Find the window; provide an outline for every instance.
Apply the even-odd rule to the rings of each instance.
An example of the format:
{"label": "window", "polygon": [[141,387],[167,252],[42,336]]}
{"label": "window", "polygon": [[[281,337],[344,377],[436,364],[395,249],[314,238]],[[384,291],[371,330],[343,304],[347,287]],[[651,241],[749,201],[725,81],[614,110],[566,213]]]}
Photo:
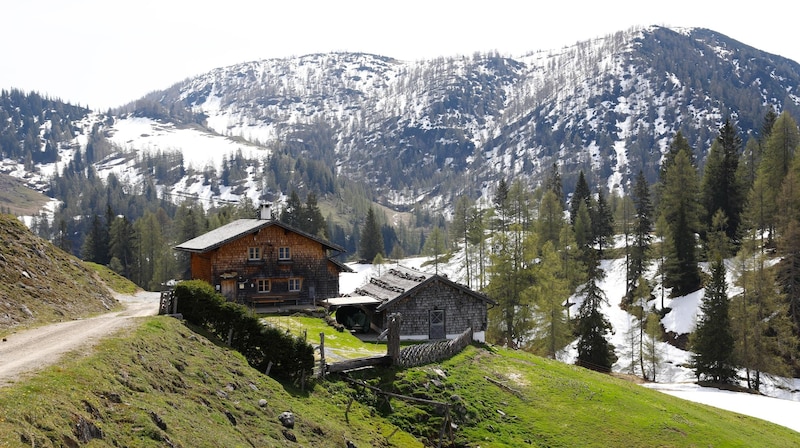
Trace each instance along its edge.
{"label": "window", "polygon": [[289,260],[291,259],[291,255],[290,248],[288,247],[280,247],[279,250],[279,254],[278,259],[281,260]]}
{"label": "window", "polygon": [[290,278],[288,283],[290,292],[297,292],[301,290],[301,279],[297,278]]}
{"label": "window", "polygon": [[270,280],[268,279],[258,279],[257,282],[257,292],[261,293],[265,293],[270,292]]}
{"label": "window", "polygon": [[260,260],[261,258],[261,248],[259,247],[249,247],[248,250],[248,260]]}

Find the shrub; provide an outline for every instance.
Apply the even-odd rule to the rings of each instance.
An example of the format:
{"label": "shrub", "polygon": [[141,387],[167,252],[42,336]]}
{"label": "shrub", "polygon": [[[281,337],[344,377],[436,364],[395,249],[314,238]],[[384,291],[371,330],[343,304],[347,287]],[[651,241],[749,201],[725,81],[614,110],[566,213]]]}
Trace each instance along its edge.
{"label": "shrub", "polygon": [[205,328],[220,339],[226,342],[230,339],[230,346],[241,353],[252,367],[264,372],[271,363],[270,375],[278,379],[291,380],[298,379],[303,373],[313,370],[314,362],[313,347],[302,339],[277,329],[264,326],[257,317],[245,306],[229,302],[208,283],[198,280],[178,282],[174,292],[178,305],[178,310],[188,322]]}

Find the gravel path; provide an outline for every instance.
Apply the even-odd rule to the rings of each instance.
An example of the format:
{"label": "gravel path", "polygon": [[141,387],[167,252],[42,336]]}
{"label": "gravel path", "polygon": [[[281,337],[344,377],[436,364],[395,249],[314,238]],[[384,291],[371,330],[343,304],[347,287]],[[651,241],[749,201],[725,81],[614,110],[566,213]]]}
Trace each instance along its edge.
{"label": "gravel path", "polygon": [[53,324],[8,335],[4,341],[0,342],[0,387],[6,386],[43,368],[57,363],[64,355],[79,356],[80,350],[92,347],[99,339],[131,326],[135,322],[132,318],[156,315],[158,311],[160,294],[156,292],[141,292],[133,296],[117,294],[116,298],[125,306],[124,310],[100,315],[96,317]]}

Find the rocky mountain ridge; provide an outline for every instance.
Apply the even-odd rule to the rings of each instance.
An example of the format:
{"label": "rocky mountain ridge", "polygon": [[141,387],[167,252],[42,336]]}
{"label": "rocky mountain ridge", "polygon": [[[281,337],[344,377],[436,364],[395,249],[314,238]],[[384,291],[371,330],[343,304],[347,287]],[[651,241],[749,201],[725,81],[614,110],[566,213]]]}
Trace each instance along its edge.
{"label": "rocky mountain ridge", "polygon": [[[77,134],[59,146],[61,165],[39,165],[40,178],[63,168],[92,133],[106,135],[113,147],[95,164],[100,175],[124,175],[134,184],[150,174],[131,156],[121,157],[117,151],[132,153],[179,152],[180,174],[155,180],[161,192],[180,199],[193,196],[212,204],[215,197],[236,201],[246,196],[254,200],[281,198],[291,187],[324,195],[335,192],[333,177],[363,184],[377,202],[402,211],[419,206],[446,212],[459,194],[487,198],[499,179],[522,179],[536,186],[555,162],[562,174],[565,192],[570,193],[581,169],[593,185],[623,190],[639,170],[655,182],[663,152],[679,128],[687,136],[701,162],[722,121],[731,116],[744,138],[757,135],[761,121],[769,108],[800,113],[800,64],[755,49],[711,30],[651,27],[623,31],[547,52],[534,52],[519,58],[485,54],[409,62],[364,53],[333,53],[257,61],[216,69],[140,99],[110,117],[99,114],[87,115],[75,129]],[[222,178],[223,165],[238,157],[242,172],[234,182]],[[267,168],[269,155],[287,156],[286,165]],[[303,160],[304,177],[296,177],[297,160]],[[30,170],[19,169],[4,169],[30,176]]]}

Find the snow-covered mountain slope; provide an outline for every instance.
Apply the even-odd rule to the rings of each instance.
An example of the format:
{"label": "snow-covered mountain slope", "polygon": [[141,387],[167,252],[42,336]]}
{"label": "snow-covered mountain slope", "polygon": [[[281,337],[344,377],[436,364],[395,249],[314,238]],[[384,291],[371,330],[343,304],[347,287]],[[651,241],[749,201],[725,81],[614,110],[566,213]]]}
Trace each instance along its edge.
{"label": "snow-covered mountain slope", "polygon": [[399,207],[438,196],[473,195],[500,178],[526,178],[535,184],[554,162],[562,168],[565,190],[570,192],[579,170],[584,170],[591,180],[610,189],[626,187],[631,177],[642,169],[650,181],[655,181],[662,155],[678,128],[685,132],[701,160],[723,119],[731,115],[743,133],[757,131],[768,106],[799,112],[800,64],[759,51],[710,30],[653,27],[616,33],[553,51],[538,51],[517,59],[493,54],[409,62],[369,54],[335,53],[259,61],[221,68],[150,96],[167,108],[182,107],[203,115],[209,128],[222,135],[238,137],[263,144],[302,141],[302,145],[288,145],[290,153],[335,162],[338,174],[372,185],[384,203]]}
{"label": "snow-covered mountain slope", "polygon": [[[98,129],[122,147],[145,151],[181,151],[185,163],[201,170],[211,161],[216,165],[238,149],[261,160],[274,150],[293,158],[319,163],[335,175],[367,185],[377,201],[401,211],[420,206],[446,212],[459,194],[476,197],[490,192],[499,179],[519,179],[536,186],[553,164],[558,164],[566,194],[571,192],[581,169],[591,184],[613,189],[626,187],[640,169],[654,183],[663,154],[677,130],[683,130],[701,163],[723,119],[731,116],[746,140],[748,132],[757,136],[768,106],[800,117],[800,64],[766,53],[709,30],[654,27],[623,31],[555,50],[538,51],[516,58],[492,53],[409,62],[364,53],[331,53],[257,61],[220,68],[151,94],[134,103],[112,119],[100,118],[83,135]],[[247,192],[240,181],[226,198],[264,196],[265,180],[254,177]],[[183,192],[187,178],[160,185],[164,191]],[[80,139],[71,137],[66,147],[81,147]],[[225,182],[207,194],[220,196]],[[272,185],[271,196],[286,194]],[[314,189],[307,178],[304,188]]]}

